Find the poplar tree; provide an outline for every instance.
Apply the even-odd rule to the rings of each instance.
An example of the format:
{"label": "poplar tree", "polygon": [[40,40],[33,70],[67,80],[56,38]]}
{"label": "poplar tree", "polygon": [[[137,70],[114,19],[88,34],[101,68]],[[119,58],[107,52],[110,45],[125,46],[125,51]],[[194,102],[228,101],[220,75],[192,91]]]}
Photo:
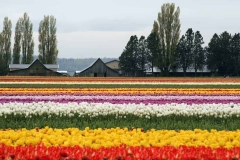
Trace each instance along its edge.
{"label": "poplar tree", "polygon": [[4,41],[4,60],[7,67],[11,61],[11,38],[12,30],[11,32],[12,25],[11,21],[6,17],[4,19],[4,25],[3,29],[2,34]]}
{"label": "poplar tree", "polygon": [[20,62],[21,45],[21,38],[22,36],[21,31],[21,27],[22,19],[20,18],[17,22],[16,24],[15,31],[14,43],[13,54],[13,64],[19,64]]}
{"label": "poplar tree", "polygon": [[33,59],[34,47],[33,35],[32,28],[33,30],[33,25],[30,21],[29,17],[26,12],[25,14],[24,12],[23,20],[22,18],[21,25],[21,31],[22,35],[21,39],[22,51],[22,64],[28,64],[32,63]]}
{"label": "poplar tree", "polygon": [[2,40],[4,40],[1,32],[0,34],[0,75],[6,74],[5,73],[5,67],[3,57],[3,47],[4,41]]}
{"label": "poplar tree", "polygon": [[3,30],[1,34],[0,47],[1,59],[0,57],[1,65],[1,69],[3,70],[4,74],[6,74],[8,70],[8,67],[11,62],[11,38],[12,30],[11,32],[12,25],[11,21],[7,18],[9,17],[5,17],[4,20],[3,26]]}
{"label": "poplar tree", "polygon": [[180,28],[181,26],[179,17],[180,13],[180,9],[178,6],[176,10],[175,9],[175,4],[173,3],[165,3],[167,4],[163,4],[161,8],[161,12],[158,13],[158,19],[159,31],[158,31],[160,42],[161,53],[158,62],[158,66],[161,71],[163,75],[169,75],[169,71],[174,67],[175,61],[175,52],[177,44],[179,39],[180,33]]}
{"label": "poplar tree", "polygon": [[39,42],[39,47],[38,45],[39,52],[39,56],[38,56],[40,61],[45,64],[56,64],[57,60],[58,52],[57,46],[57,42],[56,31],[57,31],[56,26],[56,19],[53,17],[55,16],[44,16],[44,19],[40,22],[39,29],[39,38],[38,36]]}

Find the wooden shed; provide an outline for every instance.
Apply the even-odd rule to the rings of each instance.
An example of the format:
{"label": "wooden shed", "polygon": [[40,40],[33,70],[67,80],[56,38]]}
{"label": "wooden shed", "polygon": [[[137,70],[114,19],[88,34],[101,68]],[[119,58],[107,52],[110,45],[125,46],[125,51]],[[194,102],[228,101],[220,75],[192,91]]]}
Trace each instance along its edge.
{"label": "wooden shed", "polygon": [[119,76],[118,72],[113,69],[109,67],[99,58],[95,61],[94,63],[87,68],[81,71],[76,71],[74,75],[75,76],[80,76],[101,77],[117,77]]}
{"label": "wooden shed", "polygon": [[9,70],[9,75],[24,76],[62,76],[62,74],[57,72],[58,66],[59,65],[43,64],[37,59],[30,64],[31,65],[25,64],[10,64],[9,66],[10,72]]}

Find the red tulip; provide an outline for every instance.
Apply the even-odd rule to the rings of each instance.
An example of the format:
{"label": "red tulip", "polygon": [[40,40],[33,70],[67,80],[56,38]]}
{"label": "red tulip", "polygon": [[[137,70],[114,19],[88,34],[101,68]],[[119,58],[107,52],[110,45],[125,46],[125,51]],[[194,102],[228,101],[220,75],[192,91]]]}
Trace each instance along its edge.
{"label": "red tulip", "polygon": [[82,159],[83,160],[90,160],[87,156],[83,156]]}
{"label": "red tulip", "polygon": [[64,157],[68,157],[68,154],[65,152],[60,152],[60,156],[66,158]]}

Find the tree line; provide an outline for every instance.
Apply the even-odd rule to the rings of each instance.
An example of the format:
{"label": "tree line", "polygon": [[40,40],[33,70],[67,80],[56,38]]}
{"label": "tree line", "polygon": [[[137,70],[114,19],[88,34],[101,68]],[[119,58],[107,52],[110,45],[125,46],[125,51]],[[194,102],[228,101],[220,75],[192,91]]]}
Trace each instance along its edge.
{"label": "tree line", "polygon": [[153,24],[153,29],[146,39],[143,35],[139,38],[135,35],[131,36],[125,48],[119,58],[120,62],[119,64],[123,72],[124,72],[131,76],[143,76],[146,74],[146,70],[151,70],[153,75],[154,68],[158,68],[162,76],[169,76],[170,72],[175,72],[179,69],[183,70],[183,75],[186,76],[187,70],[190,69],[194,70],[196,76],[198,72],[208,69],[211,75],[218,76],[228,75],[237,76],[240,74],[239,66],[240,68],[240,35],[238,32],[233,36],[226,31],[219,35],[215,33],[206,47],[203,47],[204,42],[200,31],[194,32],[192,28],[188,29],[185,34],[180,37],[180,28],[181,26],[179,17],[180,13],[180,7],[175,8],[175,3],[167,3],[162,5],[161,10],[158,14],[158,19]]}
{"label": "tree line", "polygon": [[[12,22],[5,16],[3,24],[3,29],[0,35],[0,75],[6,75],[9,70],[9,64],[13,63],[14,64],[29,64],[33,62],[34,47],[33,30],[33,26],[27,13],[24,13],[23,17],[20,17],[16,24],[15,29],[14,42],[13,51],[11,48]],[[58,54],[57,43],[56,30],[57,32],[56,25],[56,18],[53,16],[44,16],[44,19],[40,22],[38,31],[39,33],[38,38],[39,42],[38,49],[39,53],[38,57],[41,62],[45,64],[55,64],[57,59]]]}

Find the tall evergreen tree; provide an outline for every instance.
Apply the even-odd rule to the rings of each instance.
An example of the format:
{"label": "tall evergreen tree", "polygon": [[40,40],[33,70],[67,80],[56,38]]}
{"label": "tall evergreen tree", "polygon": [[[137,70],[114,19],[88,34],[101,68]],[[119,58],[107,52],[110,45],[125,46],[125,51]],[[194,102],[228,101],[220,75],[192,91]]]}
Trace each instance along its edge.
{"label": "tall evergreen tree", "polygon": [[233,66],[234,70],[233,71],[233,75],[238,76],[239,76],[240,72],[239,74],[240,69],[239,71],[240,65],[240,33],[238,33],[234,35],[231,40],[231,44],[230,44],[232,56],[233,62]]}
{"label": "tall evergreen tree", "polygon": [[158,15],[159,33],[158,31],[160,42],[161,54],[160,54],[158,62],[158,66],[161,71],[164,75],[168,75],[170,70],[173,68],[175,61],[175,52],[177,44],[179,39],[180,33],[180,21],[179,17],[180,13],[180,9],[178,6],[176,10],[175,9],[175,4],[166,3],[161,7],[161,11]]}
{"label": "tall evergreen tree", "polygon": [[22,19],[20,18],[17,22],[16,24],[15,31],[14,43],[13,54],[13,64],[19,64],[20,62],[21,45],[21,36],[22,38],[21,29]]}
{"label": "tall evergreen tree", "polygon": [[195,71],[195,75],[196,77],[197,70],[202,70],[204,66],[205,62],[205,55],[204,50],[202,46],[203,42],[203,38],[199,31],[198,30],[195,34],[194,39],[193,54],[193,67]]}
{"label": "tall evergreen tree", "polygon": [[219,36],[215,33],[208,44],[207,51],[207,59],[206,64],[207,62],[207,68],[214,74],[216,74],[217,73],[219,64],[221,60],[219,56],[218,57],[219,49]]}
{"label": "tall evergreen tree", "polygon": [[21,29],[22,35],[21,39],[22,51],[22,64],[28,64],[32,63],[33,59],[34,47],[33,32],[32,34],[33,25],[30,21],[29,17],[26,12],[24,14],[21,25]]}
{"label": "tall evergreen tree", "polygon": [[123,71],[123,72],[128,73],[132,76],[136,76],[136,75],[138,71],[137,61],[139,60],[137,59],[138,53],[138,39],[136,35],[135,36],[131,36],[130,39],[127,44],[124,50],[120,56],[119,59],[119,65]]}
{"label": "tall evergreen tree", "polygon": [[138,67],[141,72],[141,75],[144,76],[144,74],[147,68],[147,60],[148,52],[147,41],[144,36],[141,36],[138,43],[138,48],[137,63],[137,69]]}
{"label": "tall evergreen tree", "polygon": [[[153,28],[150,35],[147,38],[147,46],[149,50],[147,56],[148,63],[150,68],[151,68],[152,72],[152,77],[153,75],[153,69],[156,65],[158,63],[156,63],[158,59],[157,59],[159,52],[160,54],[159,42],[160,44],[158,33],[159,27],[157,22],[155,21],[154,20]],[[160,55],[159,57],[161,57]]]}
{"label": "tall evergreen tree", "polygon": [[231,40],[231,34],[227,33],[229,32],[226,32],[226,31],[221,34],[220,33],[219,40],[219,50],[218,55],[220,58],[220,65],[218,67],[218,72],[222,75],[227,75],[231,72],[233,71],[233,66],[232,64],[233,60],[231,54],[230,48]]}
{"label": "tall evergreen tree", "polygon": [[231,39],[232,39],[231,35],[227,32],[226,31],[224,32],[218,36],[219,35],[215,34],[214,35],[210,42],[209,41],[207,52],[208,50],[207,57],[207,64],[209,69],[215,73],[218,72],[218,75],[227,75],[233,72],[234,69],[233,64],[232,62],[234,61],[231,50]]}
{"label": "tall evergreen tree", "polygon": [[185,36],[182,36],[177,46],[176,55],[176,63],[178,67],[183,69],[184,76],[186,76],[186,72],[191,66],[193,62],[193,49],[194,33],[192,29],[190,27],[186,32]]}
{"label": "tall evergreen tree", "polygon": [[186,71],[188,67],[187,63],[188,61],[188,57],[186,53],[187,53],[186,40],[185,36],[183,34],[179,41],[177,47],[176,52],[176,56],[175,63],[177,66],[177,68],[179,68],[183,69],[184,76],[186,75]]}
{"label": "tall evergreen tree", "polygon": [[39,35],[38,40],[39,38],[39,47],[38,45],[39,51],[39,56],[38,56],[41,62],[47,64],[54,64],[56,63],[58,54],[57,43],[56,30],[57,32],[56,25],[56,19],[52,16],[44,16],[44,19],[40,22],[39,29]]}

